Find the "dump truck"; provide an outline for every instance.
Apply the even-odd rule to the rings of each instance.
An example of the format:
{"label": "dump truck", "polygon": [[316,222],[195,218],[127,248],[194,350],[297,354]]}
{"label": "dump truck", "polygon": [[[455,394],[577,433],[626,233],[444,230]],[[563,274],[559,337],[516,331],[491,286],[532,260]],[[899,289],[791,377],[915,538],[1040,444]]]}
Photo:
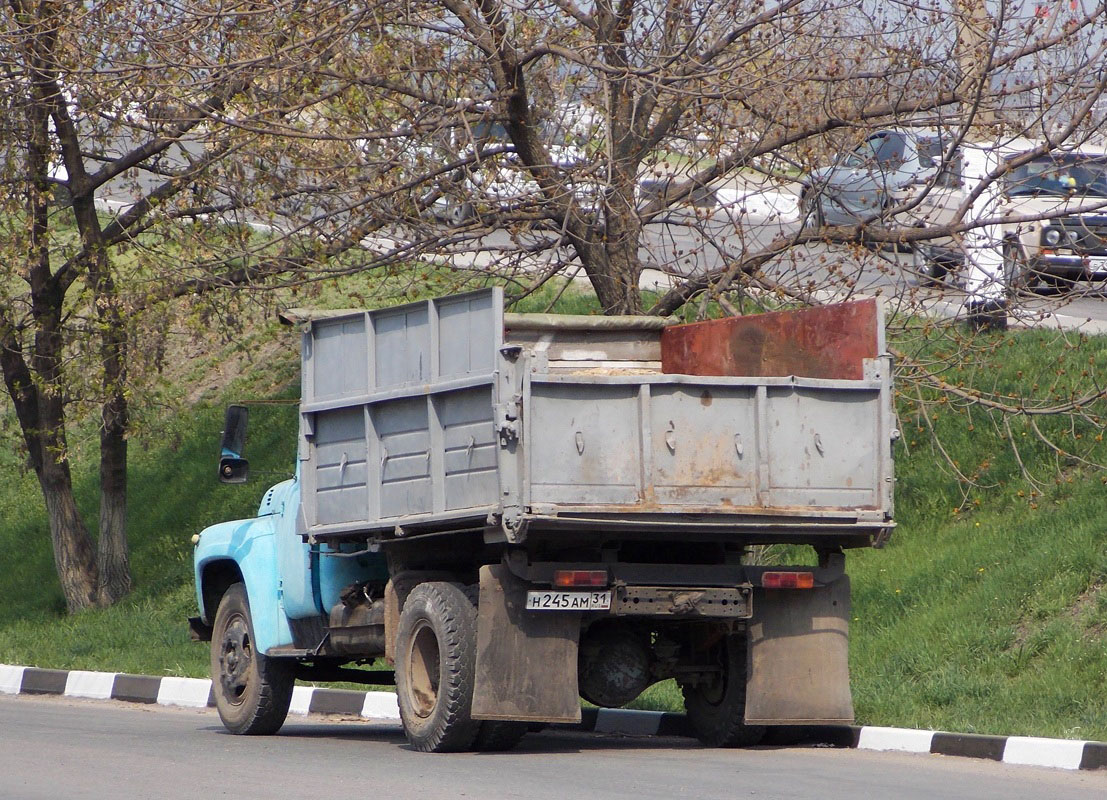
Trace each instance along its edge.
{"label": "dump truck", "polygon": [[[601,707],[623,707],[656,682],[672,679],[682,692],[688,722],[702,741],[715,746],[753,745],[770,725],[848,724],[853,717],[847,658],[850,593],[844,551],[883,545],[894,527],[892,374],[879,299],[684,324],[654,318],[505,313],[502,289],[492,288],[395,307],[293,316],[302,329],[302,383],[295,476],[266,490],[255,518],[214,524],[193,538],[198,615],[190,621],[194,638],[210,641],[213,694],[222,722],[234,734],[272,734],[284,723],[296,679],[394,684],[405,737],[419,751],[504,750],[538,724],[579,722],[582,699]],[[246,408],[228,408],[218,471],[223,482],[245,481]],[[802,565],[775,565],[783,551]]]}

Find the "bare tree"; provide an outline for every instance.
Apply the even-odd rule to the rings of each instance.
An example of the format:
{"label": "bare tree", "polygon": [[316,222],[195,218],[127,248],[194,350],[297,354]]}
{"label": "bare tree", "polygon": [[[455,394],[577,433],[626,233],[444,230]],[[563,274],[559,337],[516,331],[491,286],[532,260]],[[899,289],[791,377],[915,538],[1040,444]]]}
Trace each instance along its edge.
{"label": "bare tree", "polygon": [[[1030,321],[1048,316],[1079,292],[1048,299],[1025,291],[1041,280],[1067,281],[1064,276],[1040,274],[1018,241],[1054,220],[1102,212],[1107,199],[1098,189],[1044,209],[1005,203],[1012,186],[1035,169],[1104,146],[1104,5],[1090,2],[1030,7],[1022,3],[930,0],[857,4],[820,0],[579,3],[563,0],[524,4],[493,0],[377,4],[364,46],[325,77],[366,99],[328,120],[331,134],[356,143],[350,183],[385,221],[378,243],[384,256],[429,254],[509,278],[524,295],[558,274],[586,276],[606,313],[673,314],[691,302],[703,314],[713,300],[736,312],[743,298],[815,304],[867,292],[895,298],[902,323],[921,313],[990,321],[997,312]],[[894,186],[872,136],[894,132],[931,136],[925,168]],[[1033,407],[1045,412],[1082,413],[1102,397],[1093,390],[1072,407],[970,387],[965,394],[1001,416]],[[942,369],[903,352],[904,375],[940,390]],[[829,212],[850,192],[868,196],[844,218]],[[870,173],[866,187],[843,187],[841,172]]]}
{"label": "bare tree", "polygon": [[[52,0],[11,0],[0,13],[0,78],[4,85],[0,151],[3,174],[3,277],[0,299],[0,367],[19,422],[29,465],[37,475],[46,505],[57,570],[68,610],[113,603],[131,588],[126,531],[127,444],[134,396],[150,377],[139,367],[159,368],[172,299],[183,302],[223,285],[248,285],[259,275],[297,269],[339,252],[361,238],[325,243],[299,236],[276,217],[319,190],[310,180],[295,180],[295,141],[273,146],[256,129],[305,111],[319,86],[313,79],[334,56],[336,46],[358,29],[365,12],[341,3],[65,3]],[[70,419],[99,407],[100,470],[99,532],[94,540],[79,513],[72,488]]]}
{"label": "bare tree", "polygon": [[[897,297],[906,313],[965,303],[958,274],[986,299],[1001,276],[975,269],[974,248],[1000,224],[990,203],[1013,173],[1102,136],[1104,71],[1103,6],[1089,1],[1039,12],[1020,3],[931,0],[849,3],[832,0],[625,0],[512,2],[508,0],[272,0],[62,3],[55,0],[10,0],[0,18],[4,255],[0,299],[0,364],[49,513],[57,566],[69,609],[112,602],[129,588],[125,528],[126,443],[136,396],[161,358],[166,318],[203,302],[203,321],[217,319],[227,292],[297,286],[341,275],[431,261],[508,282],[517,298],[560,276],[584,276],[607,314],[705,312],[715,300],[731,314],[744,303],[818,303],[874,291]],[[872,148],[876,131],[938,130],[930,169],[903,192],[874,192],[871,209],[843,222],[823,214],[835,191],[827,165]],[[73,409],[100,413],[100,535],[87,532],[73,500],[68,426]],[[942,287],[890,249],[961,253]],[[1027,146],[970,174],[962,169],[963,152],[1017,139]],[[942,370],[918,357],[905,373],[941,391]],[[1009,286],[1002,296],[1012,314],[1038,302]],[[968,389],[1001,412],[1026,404]],[[951,174],[961,185],[941,217],[929,211],[949,191]],[[1056,211],[1023,214],[1026,225],[1052,219]]]}

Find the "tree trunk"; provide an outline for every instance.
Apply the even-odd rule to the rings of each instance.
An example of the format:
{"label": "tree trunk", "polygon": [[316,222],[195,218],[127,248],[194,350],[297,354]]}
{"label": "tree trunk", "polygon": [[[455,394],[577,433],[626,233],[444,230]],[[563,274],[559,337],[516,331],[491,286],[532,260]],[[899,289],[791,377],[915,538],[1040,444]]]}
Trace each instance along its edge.
{"label": "tree trunk", "polygon": [[78,511],[72,488],[72,481],[68,464],[55,462],[45,468],[39,478],[47,510],[56,570],[69,614],[97,604],[97,570],[90,534]]}
{"label": "tree trunk", "polygon": [[127,421],[126,397],[120,392],[104,404],[102,417],[100,475],[100,502],[98,556],[98,577],[97,596],[99,604],[110,605],[131,591],[132,580],[129,562],[127,535],[127,442],[125,436]]}
{"label": "tree trunk", "polygon": [[[79,513],[73,492],[64,425],[63,401],[54,394],[38,389],[11,328],[5,324],[0,332],[0,363],[5,383],[14,405],[27,448],[30,463],[39,481],[45,504],[56,570],[68,611],[72,613],[97,603],[97,567],[91,536]],[[38,338],[39,346],[49,350],[44,338]]]}
{"label": "tree trunk", "polygon": [[633,201],[635,195],[636,179],[633,168],[619,168],[615,173],[606,211],[606,224],[601,238],[592,236],[585,246],[576,248],[605,314],[610,315],[633,315],[644,313],[639,283],[642,270],[638,250],[642,229]]}

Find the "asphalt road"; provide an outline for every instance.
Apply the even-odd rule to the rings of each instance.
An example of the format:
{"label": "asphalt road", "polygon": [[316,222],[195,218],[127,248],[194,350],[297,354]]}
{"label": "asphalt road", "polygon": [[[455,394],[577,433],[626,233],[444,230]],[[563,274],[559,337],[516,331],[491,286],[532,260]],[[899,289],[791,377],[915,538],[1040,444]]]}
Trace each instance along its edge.
{"label": "asphalt road", "polygon": [[155,798],[162,800],[217,798],[288,800],[325,797],[416,798],[465,798],[538,800],[720,798],[863,800],[870,798],[1008,800],[1015,798],[1085,799],[1107,796],[1107,772],[1074,772],[1014,766],[972,759],[805,747],[710,750],[684,739],[621,737],[548,731],[529,735],[514,752],[497,754],[425,755],[408,750],[398,725],[295,717],[274,737],[234,737],[224,732],[214,712],[52,698],[0,696],[0,798],[7,800],[60,800]]}

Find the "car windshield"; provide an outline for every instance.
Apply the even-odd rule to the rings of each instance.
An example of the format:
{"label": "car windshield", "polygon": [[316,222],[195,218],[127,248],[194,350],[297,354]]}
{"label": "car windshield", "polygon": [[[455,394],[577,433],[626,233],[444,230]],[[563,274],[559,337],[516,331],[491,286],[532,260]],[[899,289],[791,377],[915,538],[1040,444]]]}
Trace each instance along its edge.
{"label": "car windshield", "polygon": [[906,144],[903,135],[890,133],[881,133],[870,137],[850,154],[846,160],[846,167],[865,167],[877,164],[884,166],[894,166],[903,163]]}
{"label": "car windshield", "polygon": [[1080,154],[1064,154],[1037,158],[1010,171],[1006,178],[1007,194],[1011,196],[1044,195],[1060,196],[1079,195],[1107,197],[1107,156],[1091,156]]}
{"label": "car windshield", "polygon": [[497,121],[482,121],[473,126],[473,135],[474,139],[510,143],[511,139],[504,125]]}

